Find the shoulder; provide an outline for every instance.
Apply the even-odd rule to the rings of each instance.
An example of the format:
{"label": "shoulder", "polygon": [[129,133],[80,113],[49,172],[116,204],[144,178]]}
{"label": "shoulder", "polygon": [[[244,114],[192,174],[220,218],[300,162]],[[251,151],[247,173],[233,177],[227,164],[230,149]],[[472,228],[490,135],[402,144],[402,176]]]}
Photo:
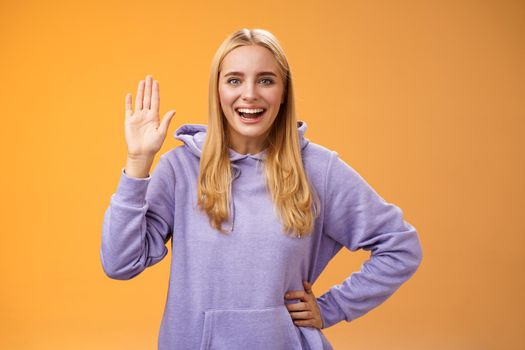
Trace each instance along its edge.
{"label": "shoulder", "polygon": [[313,142],[309,142],[307,146],[302,150],[302,154],[305,165],[311,164],[320,167],[327,168],[333,160],[339,156],[336,151],[319,144]]}
{"label": "shoulder", "polygon": [[313,183],[317,185],[324,186],[325,180],[328,175],[328,171],[333,160],[338,157],[338,153],[331,149],[313,142],[309,142],[302,150],[303,163],[308,176]]}
{"label": "shoulder", "polygon": [[172,164],[182,161],[180,160],[185,160],[195,158],[198,162],[198,157],[197,157],[190,152],[185,145],[179,145],[166,152],[161,155],[159,159],[167,162]]}
{"label": "shoulder", "polygon": [[158,171],[169,172],[173,175],[184,169],[198,167],[199,161],[198,157],[191,153],[184,145],[180,145],[175,147],[164,153],[160,155],[158,162],[156,167],[160,168]]}
{"label": "shoulder", "polygon": [[313,181],[322,181],[325,185],[339,187],[337,186],[349,185],[353,186],[364,183],[364,179],[355,168],[346,161],[342,159],[337,151],[315,143],[310,142],[303,150],[303,160],[306,172]]}

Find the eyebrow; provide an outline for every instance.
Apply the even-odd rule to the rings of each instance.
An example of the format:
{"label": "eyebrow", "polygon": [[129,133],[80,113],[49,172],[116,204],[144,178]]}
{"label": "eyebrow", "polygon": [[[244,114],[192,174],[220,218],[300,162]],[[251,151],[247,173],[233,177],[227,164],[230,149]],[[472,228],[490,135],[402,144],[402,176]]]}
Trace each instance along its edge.
{"label": "eyebrow", "polygon": [[[273,72],[271,71],[263,71],[265,72],[260,72],[256,75],[258,76],[265,75],[270,75],[276,77],[278,76]],[[224,77],[232,75],[244,76],[245,75],[241,72],[236,71],[232,71],[225,74]]]}

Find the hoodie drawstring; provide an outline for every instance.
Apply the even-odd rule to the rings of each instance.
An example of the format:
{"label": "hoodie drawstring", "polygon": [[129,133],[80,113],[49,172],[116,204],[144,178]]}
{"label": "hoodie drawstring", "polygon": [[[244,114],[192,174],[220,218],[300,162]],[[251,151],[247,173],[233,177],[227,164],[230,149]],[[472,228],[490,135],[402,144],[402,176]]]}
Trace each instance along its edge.
{"label": "hoodie drawstring", "polygon": [[235,207],[233,195],[233,181],[240,176],[241,172],[239,166],[233,163],[232,166],[233,172],[233,176],[232,181],[230,185],[230,205],[231,223],[230,232],[232,232],[234,228],[235,218]]}

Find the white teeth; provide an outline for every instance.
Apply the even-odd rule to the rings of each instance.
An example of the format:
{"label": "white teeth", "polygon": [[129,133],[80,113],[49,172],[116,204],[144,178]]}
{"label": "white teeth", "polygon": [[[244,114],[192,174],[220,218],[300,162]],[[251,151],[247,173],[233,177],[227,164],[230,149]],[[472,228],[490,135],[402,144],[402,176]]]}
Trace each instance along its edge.
{"label": "white teeth", "polygon": [[264,111],[264,109],[247,109],[241,108],[236,110],[239,112],[244,113],[258,113]]}

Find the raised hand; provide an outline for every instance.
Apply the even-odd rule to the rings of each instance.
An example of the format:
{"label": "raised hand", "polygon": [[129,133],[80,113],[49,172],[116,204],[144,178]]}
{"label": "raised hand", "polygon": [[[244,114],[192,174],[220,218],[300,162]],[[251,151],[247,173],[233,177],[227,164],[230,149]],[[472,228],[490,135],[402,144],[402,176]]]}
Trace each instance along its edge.
{"label": "raised hand", "polygon": [[126,94],[125,105],[125,136],[128,149],[128,159],[141,160],[152,160],[161,147],[166,135],[170,122],[176,111],[172,110],[168,111],[164,116],[161,123],[159,119],[159,86],[158,81],[153,79],[151,75],[147,75],[145,80],[140,81],[138,86],[134,112],[132,109],[132,97],[131,93]]}

